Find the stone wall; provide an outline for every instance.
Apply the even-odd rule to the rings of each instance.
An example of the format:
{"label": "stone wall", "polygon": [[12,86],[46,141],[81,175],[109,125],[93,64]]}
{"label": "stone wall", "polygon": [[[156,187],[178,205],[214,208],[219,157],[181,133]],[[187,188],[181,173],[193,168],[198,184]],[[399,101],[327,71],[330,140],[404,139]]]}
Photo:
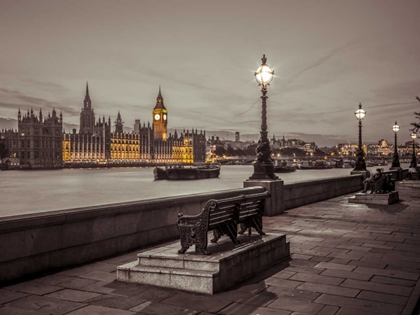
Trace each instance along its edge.
{"label": "stone wall", "polygon": [[191,214],[197,214],[208,200],[226,198],[244,194],[263,192],[264,187],[252,187],[231,190],[134,202],[123,203],[50,212],[19,216],[0,218],[0,282],[10,280],[44,271],[73,266],[111,256],[146,246],[178,238],[179,233],[176,225],[178,213]]}
{"label": "stone wall", "polygon": [[283,196],[284,210],[293,208],[320,201],[336,197],[342,195],[358,191],[363,189],[362,179],[362,175],[352,175],[350,176],[329,178],[312,181],[306,181],[289,184],[285,184],[283,188]]}

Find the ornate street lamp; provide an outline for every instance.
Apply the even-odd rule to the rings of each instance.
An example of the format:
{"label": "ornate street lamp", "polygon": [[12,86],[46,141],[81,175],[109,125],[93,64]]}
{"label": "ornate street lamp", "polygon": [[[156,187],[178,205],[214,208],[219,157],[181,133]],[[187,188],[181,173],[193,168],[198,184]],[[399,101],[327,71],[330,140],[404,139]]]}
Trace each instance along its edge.
{"label": "ornate street lamp", "polygon": [[413,149],[412,158],[410,166],[410,168],[416,168],[417,166],[417,160],[415,150],[415,146],[416,142],[415,141],[417,136],[415,132],[414,131],[411,135],[411,137],[413,140]]}
{"label": "ornate street lamp", "polygon": [[274,75],[274,71],[266,64],[267,60],[264,53],[262,60],[262,64],[254,74],[257,82],[261,87],[262,97],[261,95],[262,103],[262,122],[261,126],[260,137],[256,150],[256,160],[254,163],[254,172],[250,179],[278,179],[274,172],[274,167],[273,160],[271,157],[271,153],[270,142],[267,136],[267,106],[266,102],[267,98],[267,87],[272,80]]}
{"label": "ornate street lamp", "polygon": [[395,124],[392,128],[392,129],[394,133],[395,140],[394,141],[394,152],[393,156],[392,165],[390,169],[400,169],[400,165],[398,152],[397,143],[397,134],[400,128],[397,124],[396,120],[395,123]]}
{"label": "ornate street lamp", "polygon": [[362,121],[366,115],[366,111],[362,109],[362,104],[360,103],[358,108],[355,113],[356,118],[359,120],[359,136],[358,149],[356,153],[356,156],[355,167],[352,172],[359,171],[365,172],[367,171],[366,167],[365,156],[362,146]]}

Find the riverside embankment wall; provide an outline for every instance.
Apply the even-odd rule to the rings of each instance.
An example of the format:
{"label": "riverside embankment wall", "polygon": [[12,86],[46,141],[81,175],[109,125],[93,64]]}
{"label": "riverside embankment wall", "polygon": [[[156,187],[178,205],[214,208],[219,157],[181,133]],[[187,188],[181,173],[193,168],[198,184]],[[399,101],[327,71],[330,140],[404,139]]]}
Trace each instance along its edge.
{"label": "riverside embankment wall", "polygon": [[10,280],[44,271],[73,266],[122,253],[137,248],[159,243],[177,238],[179,234],[176,224],[179,213],[190,214],[197,214],[209,199],[218,199],[253,193],[264,192],[264,187],[251,187],[224,191],[125,203],[65,210],[10,217],[0,218],[0,282]]}
{"label": "riverside embankment wall", "polygon": [[288,184],[283,185],[283,206],[284,210],[290,209],[316,202],[332,198],[361,190],[363,188],[362,179],[362,175],[354,175],[350,176],[346,176],[322,179],[313,181],[305,181]]}
{"label": "riverside embankment wall", "polygon": [[[225,198],[264,191],[264,187],[257,186],[230,190],[198,194],[108,205],[73,209],[0,218],[0,282],[8,281],[42,272],[74,266],[119,254],[139,248],[179,238],[178,230],[176,225],[178,213],[191,214],[197,214],[208,200]],[[284,185],[280,193],[283,204],[279,209],[288,209],[357,191],[362,188],[362,176],[354,175],[313,181],[308,181]]]}

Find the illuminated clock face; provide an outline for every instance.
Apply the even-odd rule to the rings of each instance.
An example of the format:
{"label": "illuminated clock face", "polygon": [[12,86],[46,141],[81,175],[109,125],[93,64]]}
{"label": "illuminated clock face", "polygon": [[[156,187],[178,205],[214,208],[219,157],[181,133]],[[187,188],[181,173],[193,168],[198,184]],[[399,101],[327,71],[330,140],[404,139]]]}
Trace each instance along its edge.
{"label": "illuminated clock face", "polygon": [[167,117],[166,113],[165,115],[164,113],[163,118],[166,122]]}
{"label": "illuminated clock face", "polygon": [[154,116],[155,120],[159,120],[160,119],[160,115],[158,114],[157,114]]}

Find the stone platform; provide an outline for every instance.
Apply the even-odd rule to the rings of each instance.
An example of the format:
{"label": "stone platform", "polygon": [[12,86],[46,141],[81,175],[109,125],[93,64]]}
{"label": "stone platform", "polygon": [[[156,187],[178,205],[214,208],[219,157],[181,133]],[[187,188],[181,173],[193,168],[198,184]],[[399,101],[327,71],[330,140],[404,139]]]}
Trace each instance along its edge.
{"label": "stone platform", "polygon": [[211,244],[207,247],[211,254],[207,256],[194,254],[193,247],[185,254],[177,254],[180,247],[179,241],[151,250],[140,253],[136,261],[117,267],[117,280],[157,286],[207,294],[213,294],[227,289],[281,261],[290,257],[290,248],[284,234],[270,234],[262,236],[257,235],[251,236],[242,235],[237,238],[242,244],[234,245],[226,236],[217,244]]}
{"label": "stone platform", "polygon": [[393,191],[389,193],[378,194],[372,193],[374,194],[364,193],[358,193],[354,196],[356,197],[351,197],[349,198],[349,202],[353,203],[368,204],[372,204],[389,205],[399,201],[399,195],[397,191]]}

